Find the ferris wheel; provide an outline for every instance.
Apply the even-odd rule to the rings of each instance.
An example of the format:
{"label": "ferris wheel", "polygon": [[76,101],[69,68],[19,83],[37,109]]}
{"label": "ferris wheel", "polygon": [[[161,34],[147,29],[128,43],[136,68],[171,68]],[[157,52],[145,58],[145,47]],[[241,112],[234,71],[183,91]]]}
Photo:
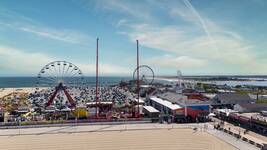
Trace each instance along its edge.
{"label": "ferris wheel", "polygon": [[70,87],[76,87],[84,85],[84,77],[82,71],[75,65],[69,62],[65,61],[54,61],[44,66],[38,74],[37,79],[37,83],[36,81],[37,87],[55,87],[61,83],[62,84],[65,86]]}
{"label": "ferris wheel", "polygon": [[138,67],[134,70],[133,77],[133,78],[136,82],[138,79],[138,69],[139,71],[139,79],[141,86],[142,84],[144,85],[148,85],[153,83],[154,79],[154,71],[148,66],[146,65],[142,65]]}
{"label": "ferris wheel", "polygon": [[75,65],[69,62],[63,61],[54,61],[44,66],[39,73],[37,79],[37,86],[39,87],[43,87],[54,88],[47,101],[44,103],[45,107],[49,106],[53,103],[55,99],[59,99],[62,103],[65,96],[68,101],[70,107],[75,107],[76,105],[75,99],[71,96],[70,91],[73,88],[75,88],[83,86],[84,82],[84,77],[81,70]]}

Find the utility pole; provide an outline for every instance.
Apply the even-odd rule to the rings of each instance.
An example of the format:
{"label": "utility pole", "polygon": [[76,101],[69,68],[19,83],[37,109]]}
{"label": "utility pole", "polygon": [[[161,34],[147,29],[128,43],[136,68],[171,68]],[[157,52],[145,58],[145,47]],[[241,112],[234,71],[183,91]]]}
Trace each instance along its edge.
{"label": "utility pole", "polygon": [[138,110],[137,114],[138,112],[137,116],[139,119],[140,115],[139,103],[140,95],[140,88],[139,73],[139,42],[140,41],[136,40],[137,44],[137,97],[138,101],[137,99],[138,105]]}
{"label": "utility pole", "polygon": [[98,87],[98,44],[99,38],[97,38],[96,49],[96,118],[100,117],[99,116],[98,112],[99,114],[99,102]]}

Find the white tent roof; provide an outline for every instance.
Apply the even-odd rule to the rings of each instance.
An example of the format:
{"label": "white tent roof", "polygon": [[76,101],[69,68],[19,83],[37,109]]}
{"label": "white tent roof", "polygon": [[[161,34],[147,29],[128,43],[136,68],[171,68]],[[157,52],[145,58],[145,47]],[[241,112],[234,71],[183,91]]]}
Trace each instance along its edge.
{"label": "white tent roof", "polygon": [[143,106],[143,108],[147,110],[147,111],[151,113],[155,113],[160,112],[158,110],[151,106]]}

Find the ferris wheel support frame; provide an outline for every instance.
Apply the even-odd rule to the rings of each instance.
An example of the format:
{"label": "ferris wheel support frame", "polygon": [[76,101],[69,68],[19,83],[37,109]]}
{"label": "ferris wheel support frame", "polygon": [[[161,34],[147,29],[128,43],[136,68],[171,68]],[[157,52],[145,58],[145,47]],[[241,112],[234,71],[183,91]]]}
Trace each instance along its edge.
{"label": "ferris wheel support frame", "polygon": [[71,107],[75,107],[76,105],[74,100],[68,92],[67,89],[67,87],[64,87],[62,83],[58,83],[60,84],[55,88],[55,90],[51,96],[50,97],[47,103],[46,102],[46,107],[50,106],[54,100],[56,96],[59,91],[63,91],[65,95],[66,95],[68,100],[71,105]]}

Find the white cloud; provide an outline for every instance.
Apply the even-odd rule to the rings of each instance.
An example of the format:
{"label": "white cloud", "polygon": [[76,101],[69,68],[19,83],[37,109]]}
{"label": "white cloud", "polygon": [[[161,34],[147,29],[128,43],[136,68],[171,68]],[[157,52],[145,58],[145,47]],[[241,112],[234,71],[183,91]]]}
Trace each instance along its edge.
{"label": "white cloud", "polygon": [[175,69],[175,70],[177,69],[196,68],[205,67],[206,63],[207,64],[206,60],[199,59],[195,58],[193,58],[186,56],[174,57],[176,56],[164,55],[166,56],[158,57],[154,57],[144,61],[146,62],[144,63],[148,64],[152,66],[156,66],[164,68]]}
{"label": "white cloud", "polygon": [[[0,61],[2,68],[1,70],[4,71],[3,70],[7,71],[7,70],[11,72],[15,71],[19,73],[26,74],[37,74],[37,73],[41,68],[43,66],[47,63],[52,61],[54,59],[53,58],[43,54],[39,53],[30,53],[24,52],[21,50],[9,47],[0,46]],[[0,72],[3,74],[6,72]]]}
{"label": "white cloud", "polygon": [[[6,71],[11,72],[15,72],[16,74],[31,75],[37,75],[42,68],[43,67],[47,64],[53,61],[58,60],[62,60],[62,58],[54,58],[48,55],[40,53],[32,53],[26,52],[20,49],[12,48],[10,47],[0,46],[0,74],[6,74]],[[101,63],[99,65],[99,74],[102,75],[131,75],[131,71],[127,68],[121,67],[116,65]],[[76,62],[74,61],[73,63],[80,68],[85,75],[95,75],[95,64],[88,64],[80,62]]]}
{"label": "white cloud", "polygon": [[117,28],[122,26],[128,23],[129,21],[125,19],[122,19],[118,21],[115,25],[116,28],[117,26]]}
{"label": "white cloud", "polygon": [[189,10],[184,7],[181,7],[179,4],[178,7],[172,8],[170,8],[169,14],[173,19],[177,19],[177,17],[179,17],[184,20],[190,22],[194,22],[198,23],[196,16],[192,15],[192,14]]}
{"label": "white cloud", "polygon": [[[106,64],[100,63],[99,66],[99,76],[115,75],[119,76],[123,76],[127,75],[125,76],[131,75],[131,73],[132,73],[130,69],[123,67],[115,65],[110,64]],[[95,73],[95,69],[96,65],[94,64],[87,64],[79,63],[75,63],[81,70],[85,70],[85,72],[84,73],[88,75],[93,75],[94,77]]]}
{"label": "white cloud", "polygon": [[[4,10],[0,9],[0,12],[6,12],[1,14],[0,13],[0,17],[6,18],[6,22],[0,21],[1,29],[9,29],[21,31],[40,37],[72,44],[88,45],[93,41],[94,43],[94,39],[90,36],[77,30],[62,28],[59,29],[45,26],[29,18],[12,11]],[[38,73],[43,66],[53,61],[58,60],[62,60],[62,58],[57,58],[41,53],[30,53],[20,49],[10,47],[0,46],[0,74],[5,74],[4,70],[12,73],[21,74],[34,75]],[[131,75],[130,69],[123,67],[106,63],[99,63],[99,75]],[[80,67],[85,75],[95,75],[95,64],[88,64],[74,61],[73,63]],[[120,23],[123,24],[123,21]]]}
{"label": "white cloud", "polygon": [[61,30],[49,28],[32,26],[27,26],[29,27],[21,27],[19,28],[20,30],[34,34],[38,36],[48,38],[53,40],[57,40],[69,43],[76,44],[83,44],[90,43],[94,39],[89,36],[80,32],[73,30],[65,29],[61,29]]}
{"label": "white cloud", "polygon": [[[150,7],[147,7],[147,5],[140,5],[140,3],[136,3],[136,1],[132,1],[116,0],[98,0],[97,3],[97,9],[100,9],[98,8],[105,10],[116,11],[120,12],[125,15],[127,15],[136,19],[143,20],[151,21],[155,19],[151,14],[150,16],[149,10],[150,12]],[[91,9],[91,8],[92,7],[88,8]]]}
{"label": "white cloud", "polygon": [[33,34],[34,35],[44,38],[55,40],[63,42],[72,44],[76,44],[87,45],[92,42],[94,38],[93,38],[87,34],[84,33],[79,31],[80,30],[76,30],[65,28],[57,28],[46,26],[43,25],[36,21],[32,19],[12,11],[4,10],[0,9],[0,17],[2,18],[2,22],[0,19],[0,24],[3,30],[3,28],[5,28],[17,30]]}
{"label": "white cloud", "polygon": [[[246,43],[238,34],[221,30],[215,33],[214,33],[213,37],[216,43],[210,41],[207,36],[203,35],[197,30],[193,31],[189,28],[185,27],[169,26],[164,26],[158,27],[153,25],[144,24],[130,25],[131,31],[126,33],[132,41],[139,39],[141,45],[151,48],[162,50],[167,52],[171,52],[172,55],[176,55],[171,58],[167,59],[163,58],[158,64],[164,67],[176,67],[172,65],[178,63],[182,66],[193,67],[189,65],[186,65],[187,61],[190,65],[192,62],[190,59],[201,60],[203,60],[207,66],[212,63],[217,61],[223,63],[227,68],[227,65],[232,65],[240,69],[240,67],[247,67],[249,68],[257,66],[258,70],[265,68],[263,64],[258,62],[257,57],[252,50],[253,46]],[[191,58],[187,59],[184,59],[185,63],[176,58]],[[215,44],[220,48],[216,50]],[[155,63],[158,61],[154,61]]]}
{"label": "white cloud", "polygon": [[[137,22],[123,22],[123,26],[120,26],[123,31],[119,31],[118,33],[126,35],[133,43],[137,39],[139,40],[141,45],[146,47],[163,51],[172,57],[160,57],[148,58],[147,63],[156,64],[162,68],[177,68],[179,65],[194,69],[196,67],[205,67],[204,71],[213,69],[213,73],[219,72],[217,68],[224,69],[224,73],[253,73],[251,74],[259,73],[263,73],[266,69],[265,65],[266,61],[260,59],[253,49],[254,49],[254,45],[239,34],[238,32],[230,30],[216,22],[204,16],[200,16],[200,14],[187,0],[183,0],[184,3],[177,3],[177,5],[161,2],[165,9],[161,7],[162,11],[168,12],[169,16],[174,22],[178,22],[178,24],[172,23],[167,24],[163,22],[156,24],[145,19],[136,23]],[[155,18],[157,14],[150,13],[149,15]],[[158,17],[158,21],[163,19]],[[150,6],[150,3],[145,3]]]}

